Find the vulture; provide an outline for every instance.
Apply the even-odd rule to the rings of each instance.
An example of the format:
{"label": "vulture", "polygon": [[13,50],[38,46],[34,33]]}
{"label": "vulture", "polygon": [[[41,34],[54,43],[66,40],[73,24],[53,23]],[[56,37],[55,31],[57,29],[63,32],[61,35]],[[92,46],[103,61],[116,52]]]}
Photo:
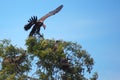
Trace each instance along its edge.
{"label": "vulture", "polygon": [[32,26],[32,29],[30,33],[29,32],[29,37],[34,35],[37,34],[41,36],[42,35],[38,32],[40,32],[40,28],[43,27],[45,30],[46,26],[43,22],[46,21],[44,20],[53,15],[54,15],[60,11],[63,7],[63,5],[60,5],[60,6],[56,8],[56,9],[51,11],[39,19],[37,19],[37,16],[34,16],[29,19],[28,22],[24,27],[25,31],[29,30]]}

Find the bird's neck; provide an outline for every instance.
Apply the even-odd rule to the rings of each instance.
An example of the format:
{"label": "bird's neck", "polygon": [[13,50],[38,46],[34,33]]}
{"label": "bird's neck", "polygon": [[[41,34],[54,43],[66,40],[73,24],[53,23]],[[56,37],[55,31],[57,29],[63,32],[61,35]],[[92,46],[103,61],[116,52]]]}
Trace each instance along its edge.
{"label": "bird's neck", "polygon": [[34,25],[42,26],[43,24],[43,22],[38,22]]}
{"label": "bird's neck", "polygon": [[39,22],[43,23],[43,21],[41,19]]}

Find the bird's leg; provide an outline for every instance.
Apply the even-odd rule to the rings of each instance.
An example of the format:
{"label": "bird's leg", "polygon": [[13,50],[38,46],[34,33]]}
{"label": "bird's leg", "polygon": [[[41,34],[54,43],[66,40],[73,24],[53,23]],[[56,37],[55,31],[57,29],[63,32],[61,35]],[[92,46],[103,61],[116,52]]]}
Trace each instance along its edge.
{"label": "bird's leg", "polygon": [[40,34],[40,27],[38,28],[37,29],[35,33],[39,35],[39,36],[43,38],[43,35]]}
{"label": "bird's leg", "polygon": [[36,32],[35,33],[41,36],[39,37],[43,37],[42,36],[40,33],[40,29],[42,25],[43,27],[43,22],[39,22],[37,23],[36,23],[35,27],[36,25]]}
{"label": "bird's leg", "polygon": [[36,34],[40,35],[40,27],[38,26],[37,25]]}
{"label": "bird's leg", "polygon": [[33,36],[34,33],[35,35],[36,30],[36,26],[33,26],[32,30],[29,35],[29,36]]}

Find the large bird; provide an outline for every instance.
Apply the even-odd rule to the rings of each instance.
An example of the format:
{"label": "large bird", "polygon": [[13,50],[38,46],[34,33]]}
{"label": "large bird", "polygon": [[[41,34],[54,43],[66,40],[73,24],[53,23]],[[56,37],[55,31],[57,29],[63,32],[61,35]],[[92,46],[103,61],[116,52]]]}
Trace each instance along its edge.
{"label": "large bird", "polygon": [[29,30],[33,25],[33,27],[29,35],[29,36],[33,36],[33,35],[37,34],[41,36],[42,35],[38,32],[40,32],[40,28],[43,27],[45,30],[46,26],[43,22],[44,22],[44,20],[53,15],[54,15],[60,11],[63,7],[63,5],[60,5],[60,6],[55,9],[56,10],[51,11],[42,17],[41,17],[38,21],[37,16],[35,16],[31,17],[28,21],[28,24],[25,25],[24,28],[26,31]]}

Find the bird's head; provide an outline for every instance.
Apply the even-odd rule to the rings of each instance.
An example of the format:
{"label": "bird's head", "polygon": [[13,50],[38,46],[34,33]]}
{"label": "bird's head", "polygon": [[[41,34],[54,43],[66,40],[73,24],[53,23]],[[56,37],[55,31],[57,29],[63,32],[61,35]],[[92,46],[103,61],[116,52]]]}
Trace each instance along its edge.
{"label": "bird's head", "polygon": [[45,31],[46,27],[46,26],[43,22],[43,25],[42,25]]}
{"label": "bird's head", "polygon": [[44,29],[45,31],[46,27],[46,26],[43,22],[43,20],[39,20],[40,24],[41,22]]}

